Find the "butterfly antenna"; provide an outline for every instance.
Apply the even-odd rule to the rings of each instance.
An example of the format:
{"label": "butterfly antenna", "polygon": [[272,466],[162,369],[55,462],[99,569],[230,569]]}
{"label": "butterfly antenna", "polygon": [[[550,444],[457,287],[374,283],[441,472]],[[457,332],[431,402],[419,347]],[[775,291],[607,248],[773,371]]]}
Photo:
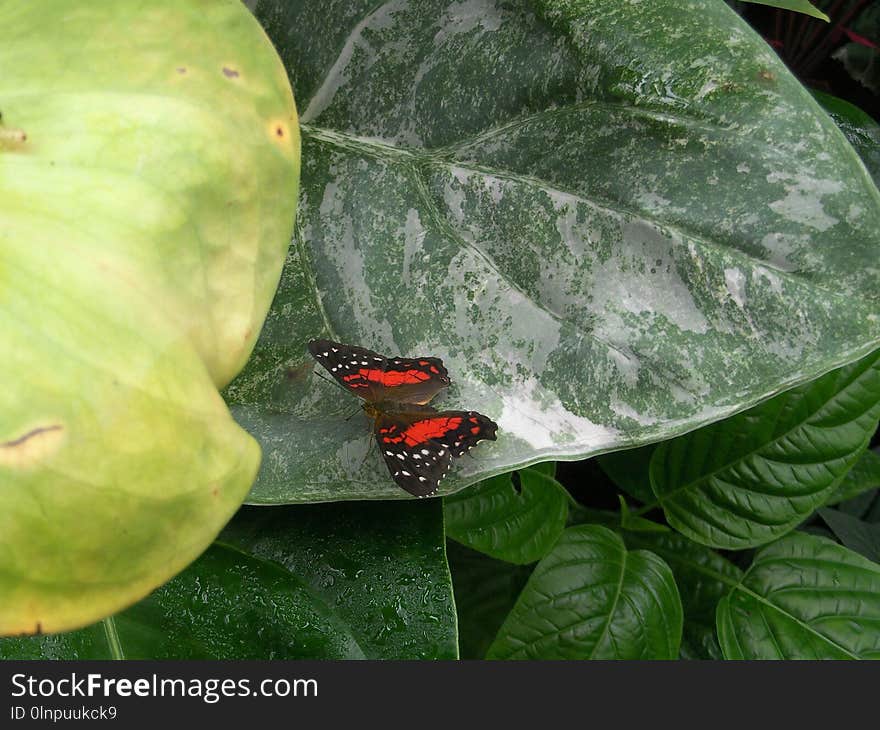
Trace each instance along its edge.
{"label": "butterfly antenna", "polygon": [[319,370],[315,369],[313,373],[318,376],[322,379],[331,384],[335,387],[339,388],[343,392],[349,393],[348,392],[345,387],[335,380],[327,377]]}

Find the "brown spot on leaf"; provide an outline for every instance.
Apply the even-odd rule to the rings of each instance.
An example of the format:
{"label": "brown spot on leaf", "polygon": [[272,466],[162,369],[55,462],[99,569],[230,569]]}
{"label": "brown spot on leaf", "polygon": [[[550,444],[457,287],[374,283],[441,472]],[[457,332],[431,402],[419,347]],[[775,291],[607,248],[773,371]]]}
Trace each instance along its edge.
{"label": "brown spot on leaf", "polygon": [[275,142],[289,149],[292,143],[290,126],[287,121],[276,117],[276,118],[269,120],[266,130]]}
{"label": "brown spot on leaf", "polygon": [[223,74],[228,78],[238,78],[240,75],[236,69],[225,66],[222,69]]}
{"label": "brown spot on leaf", "polygon": [[0,442],[0,466],[23,468],[31,465],[49,456],[60,446],[63,436],[63,426],[59,424],[53,424],[33,428],[16,437]]}
{"label": "brown spot on leaf", "polygon": [[179,67],[176,69],[177,73],[182,75],[187,73],[187,68],[185,67]]}
{"label": "brown spot on leaf", "polygon": [[762,80],[767,81],[773,81],[776,79],[775,75],[771,71],[766,69],[763,69],[758,73],[758,77]]}
{"label": "brown spot on leaf", "polygon": [[22,129],[14,128],[8,128],[0,127],[0,147],[4,144],[12,144],[10,145],[23,144],[27,139],[27,135]]}

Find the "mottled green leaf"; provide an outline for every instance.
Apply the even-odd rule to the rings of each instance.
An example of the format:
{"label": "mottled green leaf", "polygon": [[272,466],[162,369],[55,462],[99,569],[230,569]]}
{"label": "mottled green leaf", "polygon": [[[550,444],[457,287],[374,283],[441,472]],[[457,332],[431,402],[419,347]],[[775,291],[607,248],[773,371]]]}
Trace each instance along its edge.
{"label": "mottled green leaf", "polygon": [[252,15],[236,0],[79,0],[0,2],[0,450],[0,635],[77,628],[124,609],[176,574],[206,549],[249,491],[259,467],[260,447],[234,421],[218,393],[246,362],[275,291],[293,228],[299,164],[299,134],[293,96],[280,60]]}
{"label": "mottled green leaf", "polygon": [[529,567],[499,561],[450,540],[447,548],[454,589],[458,623],[460,658],[465,659],[483,659],[498,631],[517,599],[531,572]]}
{"label": "mottled green leaf", "polygon": [[866,358],[776,397],[744,413],[658,445],[651,459],[651,479],[653,488],[671,526],[694,541],[710,546],[737,549],[760,545],[787,533],[824,502],[856,461],[875,431],[880,417],[880,349]]}
{"label": "mottled green leaf", "polygon": [[719,641],[726,659],[815,659],[880,658],[880,566],[829,540],[796,532],[759,551],[742,580],[718,605],[717,622]]}
{"label": "mottled green leaf", "polygon": [[744,2],[759,4],[799,12],[825,21],[830,22],[829,17],[823,12],[817,8],[808,0],[741,0]]}
{"label": "mottled green leaf", "polygon": [[447,536],[462,544],[492,557],[512,563],[525,564],[536,562],[548,553],[564,529],[568,515],[569,494],[554,478],[530,467],[517,472],[501,475],[479,483],[444,500],[444,512]]}
{"label": "mottled green leaf", "polygon": [[819,513],[838,539],[842,542],[844,546],[876,563],[880,563],[880,524],[874,524],[864,521],[840,511],[824,508]]}
{"label": "mottled green leaf", "polygon": [[500,0],[301,3],[263,0],[256,10],[287,64],[303,111],[304,165],[300,217],[286,272],[255,359],[227,394],[237,418],[263,443],[266,459],[250,500],[265,502],[401,497],[377,456],[366,458],[369,425],[361,416],[345,421],[354,408],[333,386],[312,376],[304,342],[320,332],[393,354],[441,356],[454,383],[442,405],[480,409],[500,423],[499,442],[481,445],[443,484],[443,494],[537,459],[581,457],[664,439],[729,415],[871,351],[880,341],[877,271],[860,263],[878,255],[880,195],[842,134],[763,41],[720,1],[608,3],[597,0]]}
{"label": "mottled green leaf", "polygon": [[664,560],[672,570],[681,598],[684,615],[681,653],[683,658],[694,659],[721,659],[722,655],[716,635],[716,611],[718,603],[742,577],[742,571],[735,565],[714,551],[675,534],[652,534],[623,532],[622,536],[628,548],[649,550]]}
{"label": "mottled green leaf", "polygon": [[365,655],[341,618],[299,579],[275,563],[259,559],[227,546],[215,545],[179,575],[133,607],[105,621],[77,631],[56,635],[0,640],[0,659],[359,659]]}
{"label": "mottled green leaf", "polygon": [[670,659],[677,657],[682,631],[682,606],[671,571],[664,561],[649,551],[628,552],[620,537],[606,528],[596,525],[585,525],[566,529],[551,553],[538,564],[488,652],[487,657],[501,659]]}
{"label": "mottled green leaf", "polygon": [[455,611],[451,580],[445,556],[441,503],[435,502],[369,504],[360,502],[273,508],[244,508],[220,536],[252,554],[281,563],[341,618],[368,658],[385,659],[451,659],[457,657]]}

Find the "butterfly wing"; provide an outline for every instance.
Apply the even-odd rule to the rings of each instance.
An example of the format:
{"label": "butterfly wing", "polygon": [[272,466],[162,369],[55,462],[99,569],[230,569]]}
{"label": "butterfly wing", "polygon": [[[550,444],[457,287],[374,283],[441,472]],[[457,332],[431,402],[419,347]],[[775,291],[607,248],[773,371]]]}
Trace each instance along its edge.
{"label": "butterfly wing", "polygon": [[417,358],[387,358],[367,349],[318,338],[307,343],[309,350],[315,359],[346,389],[367,401],[374,403],[385,401],[409,404],[424,404],[449,385],[448,374],[440,359],[431,357]]}
{"label": "butterfly wing", "polygon": [[482,439],[495,440],[497,425],[482,414],[471,411],[448,411],[438,412],[430,408],[424,408],[410,413],[382,414],[376,419],[375,435],[384,459],[395,482],[405,490],[416,496],[428,496],[436,492],[440,481],[447,473],[454,457],[460,456]]}
{"label": "butterfly wing", "polygon": [[474,411],[448,411],[438,415],[449,417],[449,423],[455,425],[446,429],[441,435],[434,437],[438,442],[443,444],[451,450],[454,457],[460,457],[481,440],[496,440],[497,424],[486,416]]}

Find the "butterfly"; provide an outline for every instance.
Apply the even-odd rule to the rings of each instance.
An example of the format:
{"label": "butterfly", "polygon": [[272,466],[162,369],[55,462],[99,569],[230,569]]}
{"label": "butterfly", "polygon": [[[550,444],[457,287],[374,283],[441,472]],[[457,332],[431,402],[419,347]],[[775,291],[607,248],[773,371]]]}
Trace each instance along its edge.
{"label": "butterfly", "polygon": [[420,498],[434,494],[453,461],[482,440],[496,440],[497,424],[484,415],[474,411],[438,411],[427,404],[451,382],[441,359],[431,357],[411,358],[385,357],[367,349],[323,339],[315,339],[308,343],[309,352],[344,388],[364,400],[363,409],[374,422],[374,434],[392,478],[401,488]]}

